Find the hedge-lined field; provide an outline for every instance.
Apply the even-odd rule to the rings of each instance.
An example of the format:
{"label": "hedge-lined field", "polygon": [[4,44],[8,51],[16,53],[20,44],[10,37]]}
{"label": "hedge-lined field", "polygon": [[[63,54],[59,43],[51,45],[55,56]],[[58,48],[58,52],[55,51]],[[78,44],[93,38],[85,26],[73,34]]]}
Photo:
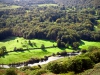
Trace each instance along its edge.
{"label": "hedge-lined field", "polygon": [[[32,46],[29,45],[29,40],[19,37],[11,37],[2,41],[0,41],[0,47],[5,46],[6,46],[7,50],[7,51],[11,51],[15,48],[14,47],[18,48],[22,48],[26,49],[27,47],[30,48],[41,48],[41,45],[44,44],[46,48],[47,47],[52,46],[57,44],[55,43],[57,42],[45,40],[31,39],[30,41],[32,44],[33,45]],[[33,46],[34,43],[36,44],[34,45]]]}
{"label": "hedge-lined field", "polygon": [[[1,57],[0,58],[0,64],[4,63],[5,64],[21,62],[28,60],[31,58],[43,58],[45,56],[53,55],[51,54],[54,53],[61,52],[65,50],[68,52],[72,52],[73,50],[65,48],[66,49],[61,49],[57,47],[54,48],[48,48],[44,50],[40,49],[37,49],[27,50],[23,52],[14,52],[8,53],[8,54]],[[30,40],[23,39],[25,38],[15,37],[11,37],[9,38],[4,40],[0,42],[0,47],[5,46],[6,46],[7,50],[7,51],[11,51],[15,48],[13,47],[22,48],[26,48],[22,46],[25,45],[27,45],[29,49],[30,48],[40,48],[42,43],[43,45],[44,43],[45,47],[53,46],[53,44],[56,45],[56,42],[52,41],[44,40],[32,39],[31,41],[30,39],[31,43],[36,43],[35,47],[33,44],[33,47],[28,44],[28,41]]]}
{"label": "hedge-lined field", "polygon": [[38,6],[40,7],[49,6],[59,6],[56,4],[39,4]]}
{"label": "hedge-lined field", "polygon": [[[0,64],[5,63],[3,64],[7,64],[17,62],[15,63],[20,62],[21,62],[29,60],[31,58],[43,58],[44,56],[48,56],[53,54],[54,53],[60,52],[64,51],[64,50],[68,52],[72,52],[74,50],[70,48],[71,49],[65,48],[62,49],[57,47],[53,48],[48,48],[44,50],[40,49],[34,49],[35,48],[41,48],[41,46],[43,43],[45,47],[47,47],[51,46],[56,45],[56,42],[52,41],[46,40],[32,39],[30,40],[33,45],[34,46],[30,46],[28,42],[29,42],[29,40],[19,37],[11,37],[2,41],[0,41],[0,47],[5,46],[6,46],[7,50],[7,51],[11,51],[14,50],[14,47],[19,48],[27,49],[25,48],[29,47],[27,48],[33,48],[32,50],[28,50],[21,52],[14,52],[8,53],[8,54],[1,57],[0,58]],[[79,47],[83,49],[88,49],[89,46],[95,46],[99,47],[100,43],[100,42],[95,42],[83,41],[82,39],[82,45]],[[26,47],[23,47],[23,45],[26,45]],[[35,46],[34,44],[35,42]]]}
{"label": "hedge-lined field", "polygon": [[14,9],[22,7],[21,6],[13,5],[9,5],[9,6],[6,4],[0,3],[0,10],[9,9]]}
{"label": "hedge-lined field", "polygon": [[100,42],[87,41],[82,40],[82,45],[79,46],[79,48],[84,49],[88,49],[89,46],[95,46],[99,48],[100,46]]}

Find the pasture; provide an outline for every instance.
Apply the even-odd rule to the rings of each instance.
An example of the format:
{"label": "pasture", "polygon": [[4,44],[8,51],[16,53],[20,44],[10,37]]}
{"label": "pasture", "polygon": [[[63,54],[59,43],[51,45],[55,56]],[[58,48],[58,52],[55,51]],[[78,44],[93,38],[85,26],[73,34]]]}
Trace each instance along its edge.
{"label": "pasture", "polygon": [[0,4],[0,10],[10,9],[14,9],[19,8],[22,6],[13,5],[9,5],[1,3]]}
{"label": "pasture", "polygon": [[59,6],[56,4],[39,4],[38,6],[40,7],[51,6]]}
{"label": "pasture", "polygon": [[11,51],[15,48],[13,47],[22,48],[27,48],[22,46],[25,45],[27,45],[28,48],[33,48],[32,50],[28,50],[21,52],[12,52],[5,55],[1,57],[0,58],[0,64],[4,63],[5,64],[21,62],[28,60],[31,58],[44,58],[42,57],[52,55],[52,53],[62,52],[64,50],[68,51],[66,52],[70,52],[74,51],[70,49],[65,48],[67,49],[61,49],[57,47],[53,48],[48,48],[44,50],[40,49],[34,49],[35,48],[40,48],[42,43],[43,45],[44,43],[45,47],[53,46],[53,44],[56,45],[56,42],[53,41],[43,40],[34,39],[30,40],[31,42],[37,44],[34,46],[33,44],[33,47],[28,44],[28,42],[29,40],[23,38],[17,37],[11,37],[2,41],[0,41],[0,47],[5,46],[6,46],[7,50],[7,51]]}
{"label": "pasture", "polygon": [[[40,40],[42,39],[30,39],[30,40],[33,45],[34,46],[30,46],[28,42],[30,41],[27,39],[25,39],[21,37],[11,37],[2,41],[0,41],[0,47],[5,46],[6,46],[7,51],[13,51],[14,49],[14,47],[19,48],[27,49],[25,48],[29,47],[27,48],[33,48],[33,49],[24,51],[20,52],[12,52],[5,55],[1,57],[0,58],[0,64],[4,63],[5,64],[21,62],[29,60],[31,58],[43,58],[44,56],[48,56],[53,54],[54,53],[60,52],[64,51],[71,52],[74,50],[70,48],[69,49],[67,48],[57,48],[59,47],[51,48],[46,48],[45,50],[39,49],[34,49],[35,48],[41,48],[41,46],[43,43],[45,47],[47,47],[51,46],[56,45],[56,42],[47,40],[42,40],[44,39]],[[84,49],[88,49],[89,46],[95,46],[99,47],[100,46],[100,42],[96,42],[86,41],[82,40],[82,43],[79,47],[79,48]],[[34,44],[35,42],[35,46]]]}
{"label": "pasture", "polygon": [[88,49],[89,46],[95,46],[99,48],[100,48],[100,42],[87,41],[82,40],[82,45],[79,46],[79,48],[84,49]]}
{"label": "pasture", "polygon": [[[17,48],[21,48],[25,49],[30,48],[41,48],[41,45],[44,44],[46,48],[47,47],[52,46],[57,44],[55,43],[57,42],[45,40],[34,39],[30,39],[30,41],[32,44],[32,46],[29,45],[29,40],[27,39],[22,38],[18,37],[11,37],[2,41],[0,41],[0,47],[5,46],[6,46],[7,51],[14,51],[12,50],[16,47]],[[34,44],[36,45],[33,45]]]}

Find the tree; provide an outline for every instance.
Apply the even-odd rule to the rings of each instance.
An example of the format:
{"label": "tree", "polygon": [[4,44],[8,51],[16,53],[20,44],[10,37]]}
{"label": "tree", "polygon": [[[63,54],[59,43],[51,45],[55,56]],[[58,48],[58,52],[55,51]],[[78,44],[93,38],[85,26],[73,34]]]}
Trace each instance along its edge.
{"label": "tree", "polygon": [[4,52],[0,47],[0,55],[1,57],[4,53]]}
{"label": "tree", "polygon": [[17,74],[14,69],[7,69],[5,75],[17,75]]}
{"label": "tree", "polygon": [[61,47],[61,40],[59,39],[57,39],[57,46],[60,47]]}
{"label": "tree", "polygon": [[30,40],[28,42],[30,46],[34,46],[33,45]]}
{"label": "tree", "polygon": [[61,46],[62,48],[66,47],[66,44],[63,42],[61,42]]}
{"label": "tree", "polygon": [[2,46],[1,48],[4,52],[8,51],[6,49],[6,46]]}
{"label": "tree", "polygon": [[74,49],[78,49],[78,48],[80,44],[79,42],[73,42],[72,48],[73,46]]}
{"label": "tree", "polygon": [[45,49],[45,45],[43,43],[41,46],[41,49]]}
{"label": "tree", "polygon": [[58,18],[56,21],[56,23],[61,23],[61,19]]}

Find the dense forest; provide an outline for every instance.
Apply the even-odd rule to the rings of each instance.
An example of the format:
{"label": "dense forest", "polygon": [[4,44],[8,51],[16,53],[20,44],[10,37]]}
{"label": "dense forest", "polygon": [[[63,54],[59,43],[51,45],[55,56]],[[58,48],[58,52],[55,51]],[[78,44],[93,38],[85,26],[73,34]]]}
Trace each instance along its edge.
{"label": "dense forest", "polygon": [[[50,53],[48,50],[44,50],[48,48],[63,49],[63,51],[62,52],[52,53],[51,57],[52,56],[56,56],[57,54],[59,58],[60,54],[62,56],[66,56],[70,55],[66,52],[65,48],[70,49],[72,49],[73,52],[68,52],[71,53],[73,56],[75,52],[80,54],[79,56],[73,57],[71,58],[70,56],[66,58],[67,62],[65,61],[49,63],[46,67],[45,66],[46,70],[43,70],[43,69],[39,64],[38,67],[33,68],[29,67],[24,67],[18,70],[25,72],[26,69],[28,72],[35,70],[34,73],[30,74],[31,75],[40,75],[37,70],[40,70],[40,72],[47,73],[46,69],[47,70],[51,72],[56,74],[65,73],[70,71],[72,72],[79,73],[91,68],[93,68],[94,64],[99,63],[100,61],[100,48],[92,45],[87,48],[88,49],[83,49],[78,46],[80,46],[84,43],[83,40],[85,41],[92,42],[96,42],[96,44],[100,44],[97,42],[100,42],[100,1],[98,0],[0,0],[0,42],[5,39],[13,37],[20,37],[24,38],[22,39],[21,40],[17,38],[12,41],[14,43],[15,40],[16,42],[16,47],[13,48],[15,49],[11,51],[7,49],[7,45],[6,46],[2,46],[1,44],[0,53],[0,58],[6,58],[6,56],[10,56],[11,54],[9,53],[18,53],[18,51],[24,53],[26,53],[25,51],[32,53],[30,49],[32,49],[34,51],[37,49],[39,49],[43,52],[39,52],[40,55]],[[47,46],[46,43],[41,44],[41,46],[35,47],[38,43],[33,41],[31,41],[35,39],[47,40],[45,41],[49,40],[54,42],[57,44],[52,43],[51,42],[52,46]],[[34,53],[27,62],[27,59],[24,64],[27,63],[27,64],[32,63],[35,61],[38,61],[39,63],[39,60],[43,61],[45,57],[47,61],[48,58],[50,56],[44,56],[43,60],[38,58],[33,58],[32,56],[36,55]],[[19,48],[17,50],[17,45],[20,43],[28,48],[27,49]],[[22,64],[24,63],[19,61],[18,63],[16,62],[8,65],[19,64],[17,65]],[[28,55],[27,53],[25,59],[26,58],[28,58],[29,53]],[[16,73],[12,71],[11,69],[11,73]],[[26,42],[27,43],[25,46],[24,43]],[[0,68],[2,64],[3,66],[3,62],[0,66]],[[7,44],[10,44],[9,41]],[[31,46],[29,49],[28,46]],[[24,55],[21,57],[24,58]],[[11,74],[14,75],[18,75],[16,74]],[[0,75],[2,71],[3,71],[3,69],[0,73]],[[22,42],[24,40],[25,42]],[[3,43],[5,43],[4,40]],[[33,45],[34,47],[34,48],[32,47]],[[19,56],[21,54],[20,52]],[[19,57],[18,54],[17,57]],[[6,74],[4,75],[9,75],[7,74]],[[37,55],[39,58],[38,54]],[[17,68],[16,71],[17,73]],[[42,72],[41,70],[42,68]]]}
{"label": "dense forest", "polygon": [[97,5],[97,4],[100,5],[100,1],[98,0],[0,0],[0,1],[8,3],[12,3],[20,5],[20,4],[23,5],[23,4],[27,5],[38,4],[51,3],[55,3],[64,5],[69,6],[74,6],[87,7],[91,7]]}
{"label": "dense forest", "polygon": [[91,6],[87,8],[85,7],[68,6],[62,5],[55,6],[51,6],[45,7],[47,6],[40,7],[37,5],[35,6],[30,6],[22,7],[15,9],[10,9],[0,10],[0,40],[2,40],[10,36],[14,36],[23,37],[27,39],[37,38],[39,39],[43,39],[54,40],[58,42],[59,47],[61,46],[62,48],[63,44],[68,44],[73,45],[73,43],[76,43],[80,41],[81,39],[91,41],[100,41],[100,32],[98,29],[96,32],[95,27],[99,27],[99,23],[98,20],[100,20],[100,10],[97,9],[99,8],[91,7]]}

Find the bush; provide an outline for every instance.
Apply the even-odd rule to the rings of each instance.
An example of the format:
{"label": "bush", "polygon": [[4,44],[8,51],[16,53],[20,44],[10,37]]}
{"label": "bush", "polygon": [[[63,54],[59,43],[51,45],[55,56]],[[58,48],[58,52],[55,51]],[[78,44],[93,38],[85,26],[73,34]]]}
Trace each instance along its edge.
{"label": "bush", "polygon": [[43,43],[41,46],[41,49],[45,49],[45,45]]}
{"label": "bush", "polygon": [[58,74],[62,72],[63,68],[62,70],[63,65],[61,63],[55,62],[51,62],[53,63],[49,63],[47,66],[47,69],[54,73]]}
{"label": "bush", "polygon": [[5,73],[5,75],[17,75],[17,74],[14,69],[7,69]]}
{"label": "bush", "polygon": [[81,51],[82,53],[86,53],[88,51],[86,49],[82,49]]}
{"label": "bush", "polygon": [[37,66],[36,66],[31,67],[34,69],[32,70],[36,70],[41,68]]}
{"label": "bush", "polygon": [[94,46],[89,46],[88,49],[89,52],[94,52],[92,51],[98,50],[98,47]]}
{"label": "bush", "polygon": [[68,67],[67,65],[68,71],[70,71],[81,72],[82,68],[82,61],[78,59],[75,59],[68,63]]}
{"label": "bush", "polygon": [[78,57],[74,57],[74,59],[69,59],[68,61],[64,62],[54,62],[50,63],[47,65],[47,69],[54,73],[58,74],[61,73],[66,73],[70,71],[75,71],[73,72],[78,73],[90,68],[92,68],[94,64],[92,60],[88,57],[82,56],[76,56]]}
{"label": "bush", "polygon": [[41,69],[37,71],[36,71],[35,75],[40,75],[48,72],[46,71],[48,70]]}
{"label": "bush", "polygon": [[75,73],[73,72],[69,72],[65,75],[75,75]]}
{"label": "bush", "polygon": [[100,69],[100,63],[99,63],[95,65],[94,64],[94,69]]}
{"label": "bush", "polygon": [[89,56],[94,63],[96,63],[100,62],[100,51],[93,51],[93,52],[89,54]]}
{"label": "bush", "polygon": [[68,67],[68,71],[75,71],[77,73],[81,72],[87,69],[92,68],[94,64],[92,60],[88,57],[86,57],[80,56],[81,57],[77,56],[79,57],[75,57],[72,61],[69,61],[68,65],[67,69]]}
{"label": "bush", "polygon": [[4,75],[1,71],[0,74],[0,75]]}
{"label": "bush", "polygon": [[24,71],[30,69],[28,70],[33,70],[33,68],[28,66],[24,66],[26,67],[22,67],[21,70]]}

